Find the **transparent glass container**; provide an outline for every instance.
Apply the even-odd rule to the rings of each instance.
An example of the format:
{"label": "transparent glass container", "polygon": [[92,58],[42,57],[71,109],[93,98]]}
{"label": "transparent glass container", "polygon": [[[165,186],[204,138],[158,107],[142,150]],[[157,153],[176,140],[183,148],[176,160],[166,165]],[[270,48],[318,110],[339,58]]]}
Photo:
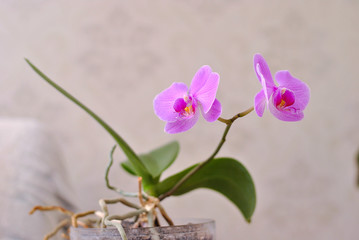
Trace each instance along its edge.
{"label": "transparent glass container", "polygon": [[[140,228],[124,228],[127,236],[128,240],[215,240],[215,223],[213,220],[203,219],[179,219],[175,221],[175,226],[152,227]],[[70,240],[122,240],[121,236],[116,228],[111,227],[102,229],[98,228],[76,228],[70,227]]]}

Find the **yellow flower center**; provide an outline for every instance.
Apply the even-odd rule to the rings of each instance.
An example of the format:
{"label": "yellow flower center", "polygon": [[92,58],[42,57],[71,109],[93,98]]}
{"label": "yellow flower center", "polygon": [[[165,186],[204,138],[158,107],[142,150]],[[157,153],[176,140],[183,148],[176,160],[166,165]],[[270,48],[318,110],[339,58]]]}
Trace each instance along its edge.
{"label": "yellow flower center", "polygon": [[193,113],[193,109],[191,104],[190,106],[188,106],[184,109],[187,114],[190,115]]}
{"label": "yellow flower center", "polygon": [[[282,108],[286,105],[286,103],[282,98],[281,101],[279,105],[277,105],[277,107]],[[281,91],[281,95],[283,95],[286,91],[287,89],[286,88],[282,88]]]}
{"label": "yellow flower center", "polygon": [[279,108],[283,108],[286,104],[286,102],[282,99],[280,104],[278,106]]}

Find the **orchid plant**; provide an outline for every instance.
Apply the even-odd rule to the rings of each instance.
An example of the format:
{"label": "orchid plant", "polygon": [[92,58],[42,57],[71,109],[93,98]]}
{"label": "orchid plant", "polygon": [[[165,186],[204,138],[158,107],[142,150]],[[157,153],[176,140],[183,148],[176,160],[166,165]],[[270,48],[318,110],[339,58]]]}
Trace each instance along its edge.
{"label": "orchid plant", "polygon": [[[67,223],[61,223],[53,233],[66,224],[70,224],[74,226],[86,224],[77,219],[90,214],[94,214],[101,218],[101,226],[114,225],[124,234],[121,221],[125,219],[135,217],[134,226],[152,226],[159,225],[156,208],[170,225],[174,224],[160,203],[169,196],[179,196],[199,188],[206,188],[219,192],[235,205],[243,215],[246,221],[250,222],[255,209],[256,201],[255,187],[252,178],[246,168],[236,159],[229,157],[217,157],[233,124],[237,119],[245,116],[254,110],[261,118],[266,107],[278,119],[284,121],[299,121],[304,117],[303,112],[309,102],[310,90],[305,83],[295,78],[287,71],[280,71],[276,73],[275,78],[279,85],[275,84],[268,66],[261,54],[255,54],[254,59],[254,69],[262,88],[254,98],[254,106],[227,119],[221,117],[222,105],[216,97],[219,84],[220,76],[207,65],[200,68],[194,76],[189,89],[185,83],[174,83],[155,97],[153,103],[154,111],[159,119],[166,122],[164,130],[166,133],[173,134],[189,131],[198,121],[201,114],[207,122],[218,121],[225,124],[224,132],[217,146],[207,158],[165,179],[161,179],[161,175],[176,160],[179,150],[179,143],[175,141],[164,145],[144,154],[137,154],[121,136],[96,114],[45,75],[27,59],[26,60],[33,70],[52,86],[85,111],[92,117],[110,134],[127,157],[125,161],[121,163],[122,168],[130,174],[138,177],[139,191],[131,194],[109,184],[109,171],[113,163],[113,154],[115,147],[111,151],[109,164],[105,173],[106,186],[125,197],[139,197],[140,206],[123,198],[112,200],[101,200],[100,203],[102,211],[90,211],[85,213],[75,214],[60,207],[53,208],[37,206],[32,210],[59,210],[72,217]],[[119,202],[137,210],[123,215],[109,215],[106,205]]]}

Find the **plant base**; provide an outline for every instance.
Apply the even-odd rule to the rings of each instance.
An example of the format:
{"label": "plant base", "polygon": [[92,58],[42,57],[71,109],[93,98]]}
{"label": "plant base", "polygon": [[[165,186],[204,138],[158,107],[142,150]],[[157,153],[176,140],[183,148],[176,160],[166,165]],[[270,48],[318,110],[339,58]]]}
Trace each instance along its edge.
{"label": "plant base", "polygon": [[[183,220],[179,219],[180,220],[175,221],[176,225],[172,226],[137,228],[124,228],[127,236],[128,240],[198,240],[215,240],[215,223],[213,220],[199,219],[187,219]],[[107,240],[122,240],[120,235],[116,228],[106,228],[102,229],[96,228],[75,228],[71,227],[70,232],[70,240],[101,240],[99,239]]]}

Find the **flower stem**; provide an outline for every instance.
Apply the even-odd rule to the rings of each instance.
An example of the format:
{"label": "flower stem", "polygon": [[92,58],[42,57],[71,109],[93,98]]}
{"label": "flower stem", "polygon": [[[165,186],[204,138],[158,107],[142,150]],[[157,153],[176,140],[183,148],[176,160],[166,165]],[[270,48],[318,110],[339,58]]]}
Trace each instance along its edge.
{"label": "flower stem", "polygon": [[225,119],[221,118],[217,119],[227,125],[225,129],[221,139],[214,152],[204,161],[199,164],[194,168],[187,174],[171,189],[167,192],[161,195],[158,199],[161,201],[170,196],[184,183],[192,176],[207,164],[213,160],[222,147],[226,140],[226,137],[234,121],[239,118],[245,116],[254,110],[253,106],[245,111],[237,114],[231,118],[229,119]]}
{"label": "flower stem", "polygon": [[241,117],[243,117],[247,115],[254,110],[254,107],[251,107],[245,111],[241,112],[237,114],[231,118],[230,119],[226,119],[219,117],[218,120],[219,121],[224,123],[228,125],[230,123],[232,123],[237,119]]}

